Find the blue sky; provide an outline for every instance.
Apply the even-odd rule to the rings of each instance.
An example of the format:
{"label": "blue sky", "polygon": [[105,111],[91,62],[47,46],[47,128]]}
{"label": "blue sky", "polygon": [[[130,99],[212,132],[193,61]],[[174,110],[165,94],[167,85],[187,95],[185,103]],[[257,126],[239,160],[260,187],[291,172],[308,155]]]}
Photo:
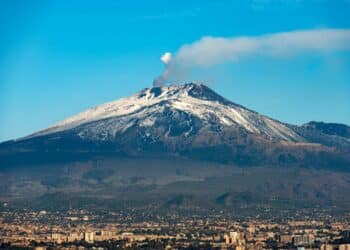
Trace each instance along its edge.
{"label": "blue sky", "polygon": [[[299,30],[328,29],[350,29],[350,0],[257,0],[235,1],[231,0],[175,1],[62,1],[31,1],[5,0],[0,3],[0,141],[23,136],[47,127],[65,118],[92,106],[133,94],[141,89],[152,86],[153,79],[160,74],[164,67],[158,58],[166,51],[175,53],[185,44],[190,44],[206,36],[229,38],[234,37],[258,37],[262,35]],[[264,56],[251,56],[242,60],[225,62],[201,68],[197,67],[187,75],[189,81],[194,80],[206,82],[216,91],[235,102],[284,122],[300,124],[313,120],[350,124],[350,50],[334,51],[330,50],[325,53],[306,52],[291,56],[274,57]]]}

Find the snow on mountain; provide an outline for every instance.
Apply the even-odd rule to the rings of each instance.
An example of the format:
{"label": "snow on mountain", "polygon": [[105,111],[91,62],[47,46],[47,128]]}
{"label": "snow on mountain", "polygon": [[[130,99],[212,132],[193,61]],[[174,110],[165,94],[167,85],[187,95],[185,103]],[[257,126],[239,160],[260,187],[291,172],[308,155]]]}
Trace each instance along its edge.
{"label": "snow on mountain", "polygon": [[[128,128],[136,124],[142,127],[152,127],[165,108],[184,112],[200,119],[203,124],[208,124],[214,121],[219,125],[224,127],[239,126],[252,133],[266,136],[273,139],[292,141],[303,141],[303,139],[286,125],[263,115],[259,114],[244,107],[231,102],[225,99],[206,86],[201,84],[188,83],[188,84],[148,88],[132,96],[103,104],[92,108],[64,120],[47,129],[37,132],[29,137],[34,137],[72,129],[82,125],[87,126],[94,124],[94,129],[113,135],[124,131]],[[89,136],[85,129],[79,132],[79,136],[84,137]]]}

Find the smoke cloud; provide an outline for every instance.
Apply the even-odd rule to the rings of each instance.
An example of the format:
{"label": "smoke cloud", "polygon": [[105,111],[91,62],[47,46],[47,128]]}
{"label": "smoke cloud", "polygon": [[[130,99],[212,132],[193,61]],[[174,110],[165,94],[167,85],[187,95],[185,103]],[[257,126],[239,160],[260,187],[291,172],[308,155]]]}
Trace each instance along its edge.
{"label": "smoke cloud", "polygon": [[165,84],[170,80],[176,80],[179,73],[194,67],[206,67],[227,62],[237,62],[244,58],[253,58],[258,56],[277,57],[288,57],[306,53],[324,53],[350,50],[350,29],[314,29],[312,30],[305,30],[268,34],[257,36],[229,37],[230,38],[206,36],[190,44],[185,44],[176,52],[174,56],[168,52],[162,55],[161,60],[165,67],[161,75],[154,80],[154,86],[161,86]]}
{"label": "smoke cloud", "polygon": [[170,66],[170,64],[172,60],[172,54],[169,52],[165,52],[160,58],[160,59],[163,63],[165,68],[164,69],[162,73],[162,74],[155,78],[153,82],[153,86],[157,87],[164,86],[167,82],[169,78],[169,75],[171,71]]}
{"label": "smoke cloud", "polygon": [[168,62],[170,62],[172,58],[172,54],[169,52],[167,52],[163,54],[160,59],[161,59],[161,61],[166,65],[170,63]]}

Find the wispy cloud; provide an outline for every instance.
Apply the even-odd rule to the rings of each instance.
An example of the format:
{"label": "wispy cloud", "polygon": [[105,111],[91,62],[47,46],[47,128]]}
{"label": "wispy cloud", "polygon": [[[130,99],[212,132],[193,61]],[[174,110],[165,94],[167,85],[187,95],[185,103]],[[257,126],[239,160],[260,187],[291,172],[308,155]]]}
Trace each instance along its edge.
{"label": "wispy cloud", "polygon": [[246,56],[256,56],[260,55],[271,56],[290,56],[302,53],[321,53],[335,51],[350,50],[350,29],[317,29],[315,30],[308,30],[287,32],[277,33],[251,37],[230,37],[232,38],[206,36],[191,44],[187,44],[182,46],[175,55],[173,62],[175,63],[197,65],[210,65],[228,61],[234,61]]}
{"label": "wispy cloud", "polygon": [[207,66],[232,61],[237,61],[243,58],[249,58],[258,56],[281,57],[287,57],[305,53],[323,53],[350,50],[350,29],[315,29],[313,30],[305,30],[267,34],[259,36],[225,37],[216,37],[208,36],[204,37],[199,40],[192,43],[183,45],[173,56],[170,62],[167,63],[162,76],[165,82],[169,79],[175,79],[178,74],[189,68],[199,66]]}

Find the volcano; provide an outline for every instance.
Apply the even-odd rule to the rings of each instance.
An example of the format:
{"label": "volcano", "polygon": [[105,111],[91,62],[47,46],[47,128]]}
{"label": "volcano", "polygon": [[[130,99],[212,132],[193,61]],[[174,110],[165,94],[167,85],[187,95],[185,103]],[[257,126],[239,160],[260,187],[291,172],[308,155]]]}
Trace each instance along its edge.
{"label": "volcano", "polygon": [[[281,197],[285,200],[304,200],[319,202],[332,201],[350,202],[348,195],[350,191],[350,127],[342,124],[318,122],[313,121],[303,125],[287,124],[258,113],[223,97],[203,84],[189,83],[186,84],[147,88],[131,96],[97,106],[70,117],[48,128],[22,138],[0,143],[0,180],[1,200],[32,199],[32,204],[47,204],[47,198],[61,201],[72,195],[91,199],[95,201],[104,197],[114,200],[137,200],[148,201],[163,200],[165,204],[177,204],[182,202],[168,202],[175,197],[186,197],[184,204],[195,203],[200,200],[227,205],[236,202],[242,197],[251,197],[250,201],[266,202],[272,198]],[[240,175],[242,169],[249,171],[250,175]],[[34,203],[35,198],[45,202]]]}
{"label": "volcano", "polygon": [[346,125],[319,123],[315,122],[299,126],[284,123],[260,114],[224,98],[203,84],[188,83],[181,85],[147,88],[132,96],[97,106],[66,119],[51,127],[17,140],[7,142],[0,145],[2,154],[10,164],[17,161],[9,159],[14,155],[20,160],[26,161],[19,155],[49,154],[64,159],[64,155],[80,155],[91,156],[107,154],[118,156],[175,156],[242,165],[285,164],[314,165],[338,168],[343,168],[349,166],[349,158],[346,153],[350,147],[350,142],[349,129]]}

